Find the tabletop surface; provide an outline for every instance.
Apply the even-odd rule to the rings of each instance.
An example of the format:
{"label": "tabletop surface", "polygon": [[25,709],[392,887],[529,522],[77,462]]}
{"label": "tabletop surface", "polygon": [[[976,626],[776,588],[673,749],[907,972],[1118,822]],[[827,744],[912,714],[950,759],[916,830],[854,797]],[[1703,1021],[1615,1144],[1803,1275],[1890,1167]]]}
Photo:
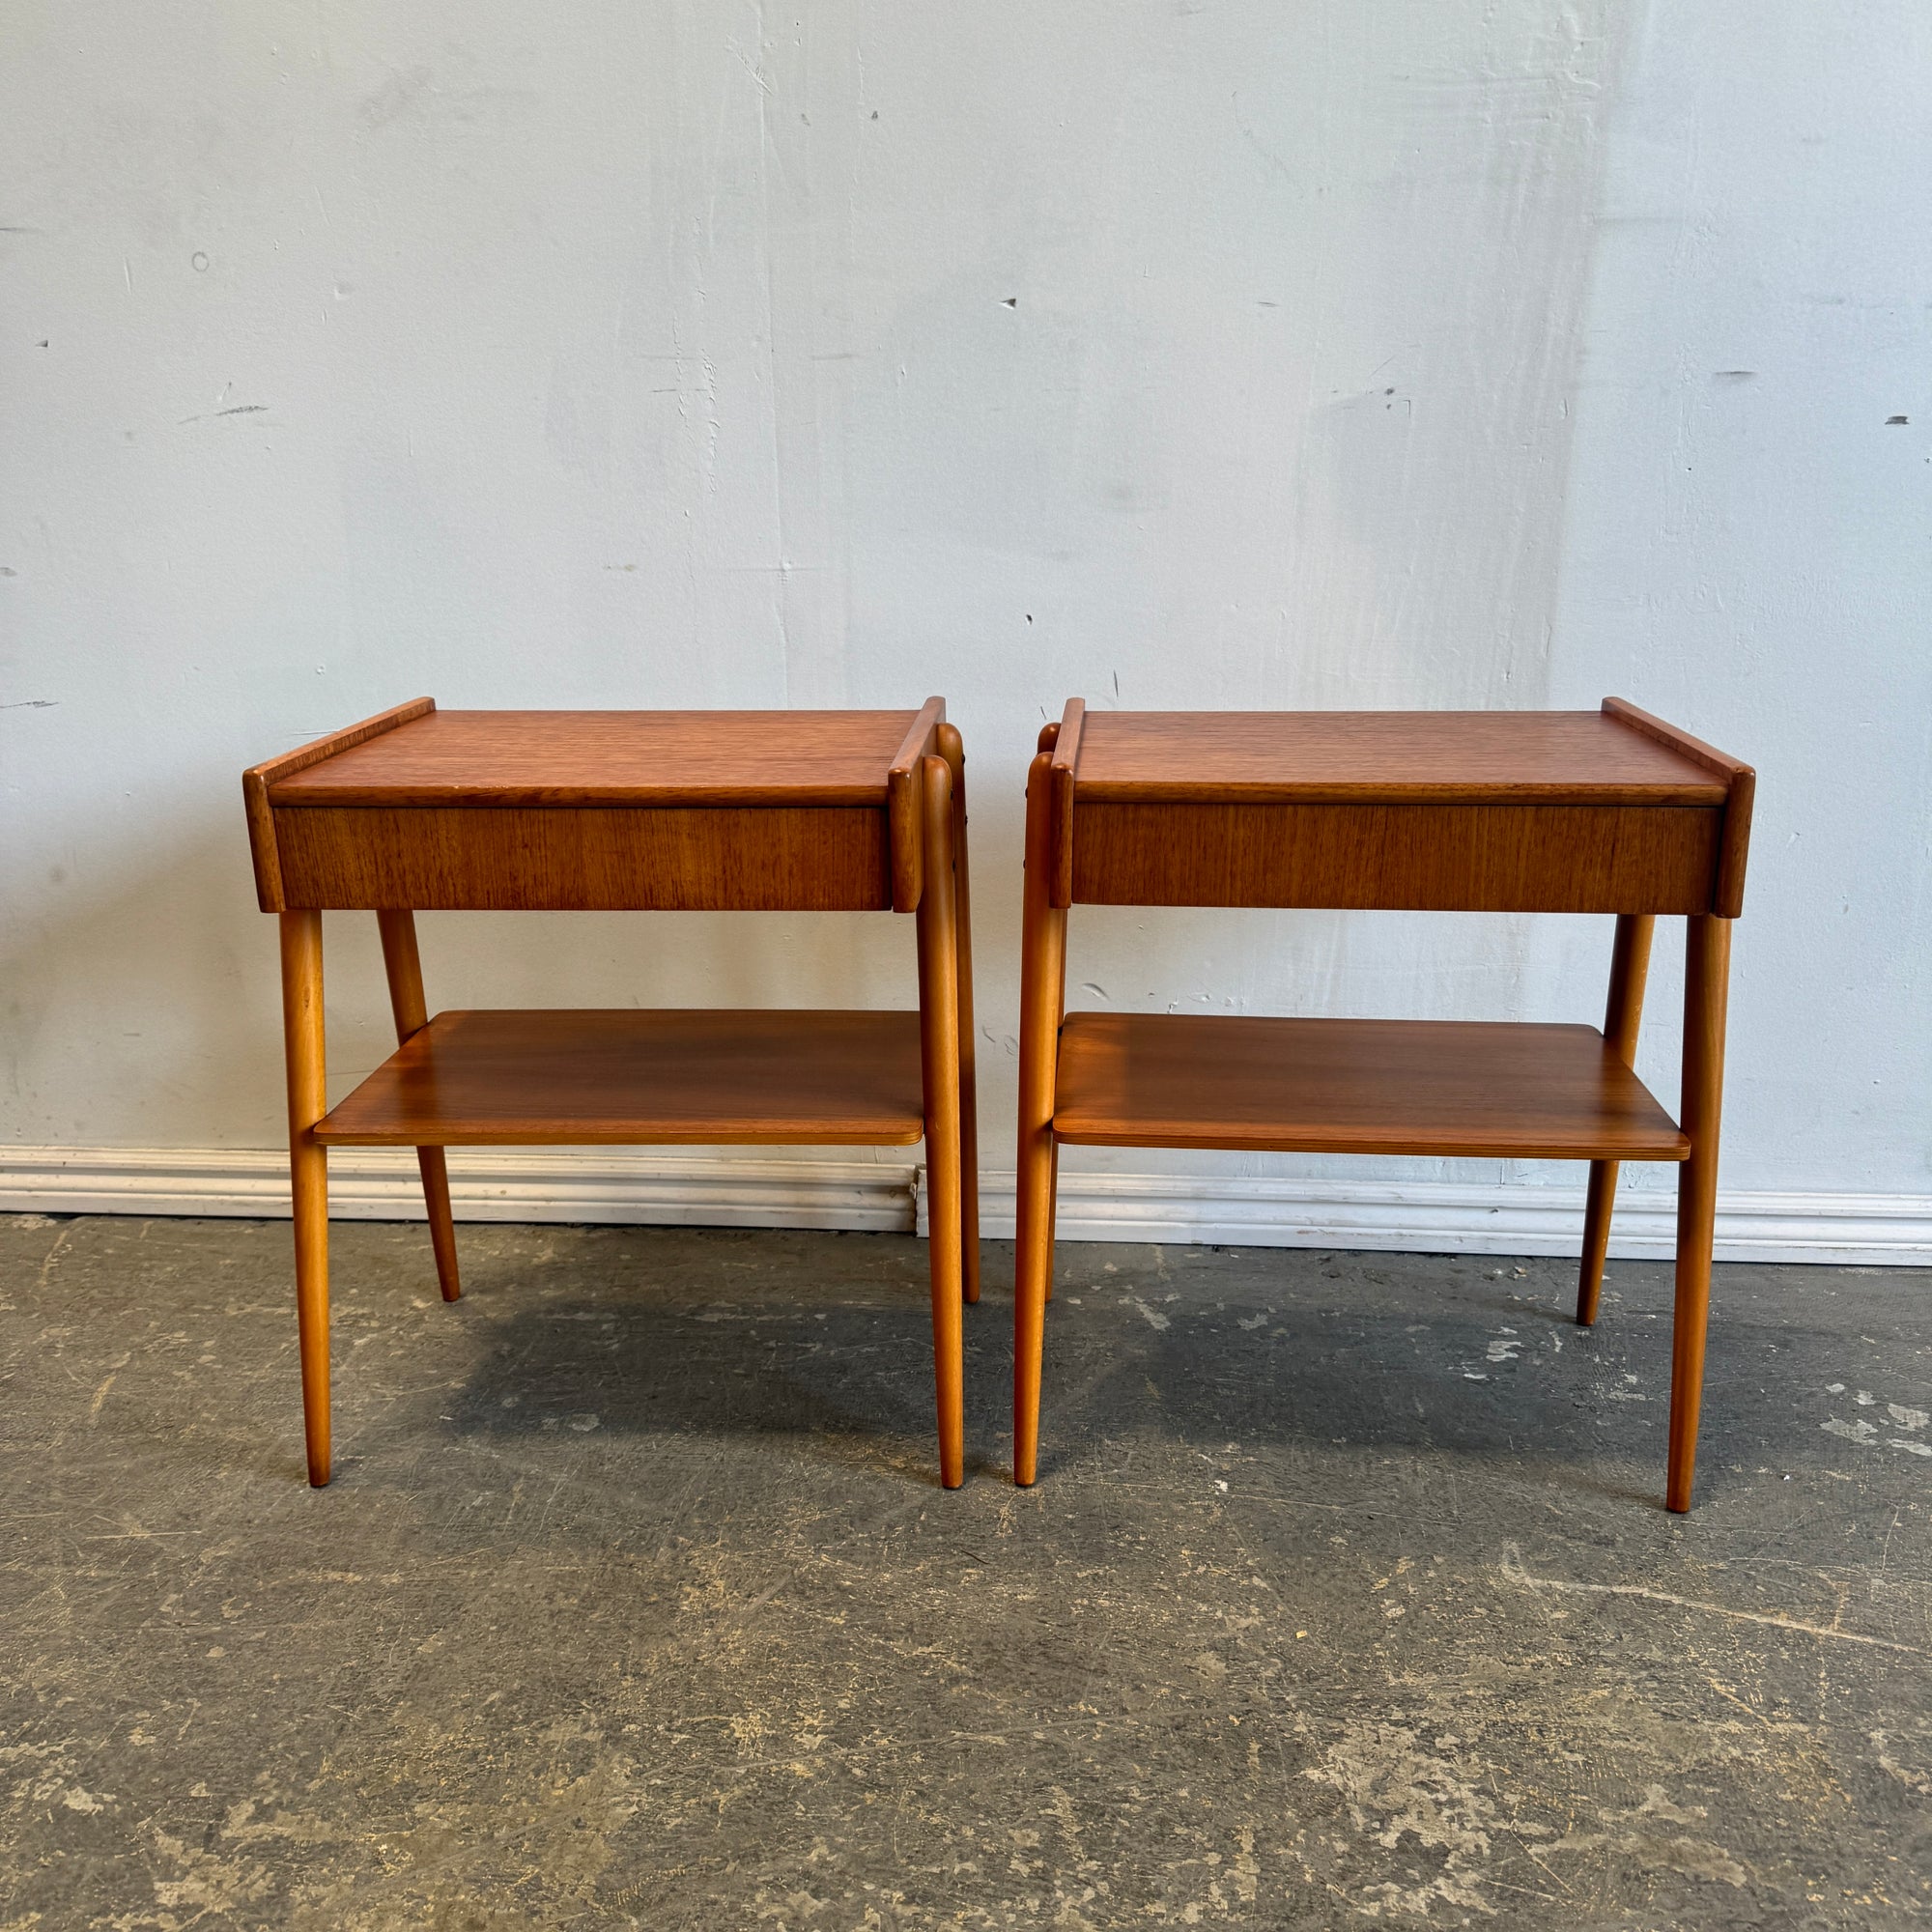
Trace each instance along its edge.
{"label": "tabletop surface", "polygon": [[1604,712],[1087,712],[1082,723],[1073,772],[1074,797],[1087,802],[1175,802],[1192,800],[1524,802],[1716,805],[1726,799],[1726,781],[1711,770]]}
{"label": "tabletop surface", "polygon": [[868,806],[886,803],[889,772],[919,714],[914,711],[459,711],[436,710],[271,782],[269,797],[278,807],[714,805],[769,801],[776,792],[800,805]]}

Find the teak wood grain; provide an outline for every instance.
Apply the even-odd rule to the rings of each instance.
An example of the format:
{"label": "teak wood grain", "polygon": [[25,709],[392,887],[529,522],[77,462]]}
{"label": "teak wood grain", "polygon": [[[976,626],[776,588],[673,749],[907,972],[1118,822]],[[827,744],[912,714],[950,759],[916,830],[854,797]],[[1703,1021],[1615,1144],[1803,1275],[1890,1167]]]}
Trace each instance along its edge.
{"label": "teak wood grain", "polygon": [[1711,911],[1719,918],[1734,919],[1741,916],[1754,802],[1755,775],[1752,768],[1619,697],[1605,697],[1602,707],[1605,714],[1708,770],[1723,781],[1727,789],[1722,842]]}
{"label": "teak wood grain", "polygon": [[[441,713],[420,698],[251,768],[242,779],[259,899],[280,917],[304,1422],[311,1482],[329,1478],[327,1149],[329,1144],[415,1146],[443,1295],[460,1293],[444,1149],[447,1145],[743,1143],[926,1146],[941,1481],[952,1488],[963,1478],[961,1302],[978,1298],[975,1068],[962,746],[937,696],[916,713]],[[921,999],[919,1011],[448,1012],[428,1020],[413,919],[414,909],[896,910],[917,915]],[[376,910],[399,1044],[396,1054],[325,1117],[321,908]]]}
{"label": "teak wood grain", "polygon": [[959,1122],[963,1293],[969,1305],[980,1301],[977,1077],[977,1042],[971,944],[970,882],[963,740],[955,725],[941,722],[933,742],[952,772],[952,847]]}
{"label": "teak wood grain", "polygon": [[952,766],[942,755],[923,756],[919,766],[923,883],[916,919],[920,999],[920,1048],[929,1208],[931,1315],[939,1419],[941,1484],[947,1489],[959,1487],[964,1470],[962,1303],[966,1293],[962,1252],[967,1224],[962,1174],[959,1009],[959,964]]}
{"label": "teak wood grain", "polygon": [[1072,781],[1079,802],[1222,802],[1719,805],[1727,783],[1695,758],[1605,712],[1423,712],[1144,713],[1086,712],[1072,760]]}
{"label": "teak wood grain", "polygon": [[943,701],[935,696],[914,717],[887,773],[887,801],[892,861],[891,903],[895,912],[914,912],[921,901],[924,864],[923,765],[924,758],[937,753],[937,733],[945,716]]}
{"label": "teak wood grain", "polygon": [[1498,911],[1689,913],[1709,910],[1721,829],[1719,810],[1684,807],[1237,803],[1086,803],[1074,806],[1070,902],[1104,904]]}
{"label": "teak wood grain", "polygon": [[433,698],[424,696],[400,704],[356,724],[311,742],[243,772],[244,804],[259,902],[263,911],[279,912],[286,909],[281,883],[273,810],[268,797],[270,785],[377,736],[391,732],[436,710]]}
{"label": "teak wood grain", "polygon": [[775,807],[545,809],[309,808],[276,811],[276,835],[286,904],[332,909],[375,908],[539,910],[886,910],[894,904],[888,817],[883,808]]}
{"label": "teak wood grain", "polygon": [[[380,910],[377,916],[399,1048],[428,1024],[417,937],[412,910]],[[422,1146],[417,1151],[433,1250],[441,1295],[449,1302],[460,1298],[460,1276],[445,1155],[440,1146]]]}
{"label": "teak wood grain", "polygon": [[1685,1136],[1595,1028],[1584,1026],[1088,1012],[1068,1015],[1061,1029],[1053,1132],[1061,1141],[1097,1145],[1481,1157],[1551,1157],[1682,1160],[1689,1151]]}
{"label": "teak wood grain", "polygon": [[1072,861],[1075,785],[1086,723],[1085,700],[1069,699],[1050,747],[1051,763],[1049,791],[1052,859],[1050,904],[1061,908],[1070,903],[1073,890]]}
{"label": "teak wood grain", "polygon": [[259,896],[264,908],[696,909],[914,911],[922,880],[921,801],[913,774],[934,748],[945,703],[934,696],[919,712],[457,712],[418,699],[251,769],[243,779]]}
{"label": "teak wood grain", "polygon": [[1015,1482],[1025,1487],[1035,1481],[1039,1414],[1044,1312],[1051,1287],[1056,1203],[1057,1147],[1053,1129],[1058,1053],[1062,1030],[1067,913],[1052,903],[1056,861],[1052,754],[1062,728],[1049,723],[1039,734],[1039,748],[1028,770],[1024,860],[1016,1164],[1016,1266],[1013,1426]]}
{"label": "teak wood grain", "polygon": [[452,711],[431,710],[267,781],[274,806],[459,806],[470,809],[564,806],[886,805],[889,774],[901,754],[916,715],[908,712]]}
{"label": "teak wood grain", "polygon": [[[1666,1507],[1690,1507],[1710,1287],[1730,921],[1741,911],[1755,781],[1751,768],[1620,698],[1590,714],[1089,714],[1079,698],[1040,730],[1028,786],[1019,1069],[1013,1475],[1024,1486],[1037,1475],[1044,1310],[1050,1296],[1057,1151],[1060,1143],[1587,1159],[1590,1169],[1577,1320],[1595,1320],[1619,1162],[1638,1158],[1679,1163],[1679,1228]],[[1605,1032],[1586,1027],[1064,1014],[1067,908],[1077,903],[1608,912],[1619,915]],[[1674,1124],[1632,1071],[1654,917],[1683,914],[1688,929],[1682,1125]]]}
{"label": "teak wood grain", "polygon": [[296,911],[278,916],[295,1247],[299,1368],[303,1402],[306,1461],[310,1483],[320,1488],[329,1482],[331,1463],[327,1151],[314,1129],[326,1107],[326,1041],[321,915],[312,911]]}
{"label": "teak wood grain", "polygon": [[1054,902],[1681,913],[1740,911],[1753,786],[1751,769],[1614,697],[1594,713],[1093,713],[1071,699],[1056,735],[1053,794]]}
{"label": "teak wood grain", "polygon": [[1688,921],[1681,1116],[1692,1151],[1680,1171],[1677,1214],[1666,1508],[1679,1514],[1690,1510],[1701,1404],[1714,1245],[1732,922],[1715,916]]}
{"label": "teak wood grain", "polygon": [[321,1121],[314,1136],[325,1145],[422,1146],[719,1144],[912,1145],[924,1131],[917,1011],[624,1009],[460,1010],[439,1013]]}
{"label": "teak wood grain", "polygon": [[[1634,1065],[1655,921],[1648,915],[1621,915],[1616,925],[1604,1032],[1608,1045],[1626,1066]],[[1591,1163],[1587,1187],[1577,1315],[1579,1325],[1593,1325],[1597,1318],[1619,1168],[1616,1160],[1599,1159]]]}

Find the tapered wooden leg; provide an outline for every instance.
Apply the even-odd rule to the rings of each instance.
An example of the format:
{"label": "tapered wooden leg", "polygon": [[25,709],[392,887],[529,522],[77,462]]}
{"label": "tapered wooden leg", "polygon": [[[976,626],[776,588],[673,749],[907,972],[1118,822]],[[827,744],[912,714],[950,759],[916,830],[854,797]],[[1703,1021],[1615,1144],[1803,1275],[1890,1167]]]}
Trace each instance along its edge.
{"label": "tapered wooden leg", "polygon": [[1690,1504],[1701,1397],[1714,1241],[1731,921],[1706,915],[1688,920],[1681,1126],[1691,1144],[1690,1155],[1680,1166],[1666,1504],[1671,1512],[1687,1512]]}
{"label": "tapered wooden leg", "polygon": [[327,1151],[313,1136],[313,1127],[327,1110],[321,913],[299,910],[279,915],[299,1351],[308,1476],[313,1487],[327,1486],[330,1477]]}
{"label": "tapered wooden leg", "polygon": [[952,1490],[963,1481],[962,1174],[961,1169],[958,963],[952,844],[952,774],[944,757],[928,756],[922,763],[923,882],[917,916],[925,1143],[929,1196],[929,1262],[942,1485]]}
{"label": "tapered wooden leg", "polygon": [[[404,1043],[428,1022],[413,916],[411,910],[380,910],[378,918],[398,1044]],[[417,1148],[433,1250],[442,1297],[452,1302],[460,1297],[460,1280],[444,1149],[439,1146]]]}
{"label": "tapered wooden leg", "polygon": [[[1044,1303],[1050,1304],[1054,1297],[1054,1269],[1053,1263],[1055,1231],[1057,1227],[1057,1196],[1060,1146],[1056,1138],[1052,1141],[1048,1179],[1048,1192],[1046,1217],[1047,1254],[1043,1296]],[[1060,1025],[1057,1021],[1055,1031],[1057,1037]]]}
{"label": "tapered wooden leg", "polygon": [[[1650,915],[1621,915],[1617,918],[1605,1027],[1605,1039],[1626,1066],[1634,1066],[1655,921]],[[1577,1314],[1577,1322],[1588,1326],[1596,1321],[1620,1163],[1601,1159],[1590,1164]]]}
{"label": "tapered wooden leg", "polygon": [[1036,1481],[1045,1307],[1051,1281],[1057,1151],[1053,1132],[1058,1042],[1064,983],[1065,913],[1049,902],[1052,839],[1048,753],[1043,752],[1033,760],[1028,782],[1022,955],[1016,1220],[1013,1465],[1015,1483],[1025,1487]]}
{"label": "tapered wooden leg", "polygon": [[[1057,1224],[1057,1188],[1060,1147],[1057,1139],[1052,1141],[1046,1217],[1047,1261],[1043,1301],[1049,1305],[1055,1296],[1052,1260],[1054,1230]],[[1064,967],[1065,913],[1054,914],[1048,900],[1041,901],[1057,923],[1052,928],[1054,943],[1059,948],[1058,964],[1054,969],[1053,1037],[1056,1042],[1064,1020]],[[1038,734],[1037,751],[1050,753],[1055,749],[1061,727],[1058,720],[1044,724]]]}
{"label": "tapered wooden leg", "polygon": [[963,746],[957,727],[941,723],[935,736],[952,774],[954,908],[956,934],[961,1169],[961,1226],[964,1301],[977,1304],[980,1293],[975,1018],[971,958],[970,897]]}

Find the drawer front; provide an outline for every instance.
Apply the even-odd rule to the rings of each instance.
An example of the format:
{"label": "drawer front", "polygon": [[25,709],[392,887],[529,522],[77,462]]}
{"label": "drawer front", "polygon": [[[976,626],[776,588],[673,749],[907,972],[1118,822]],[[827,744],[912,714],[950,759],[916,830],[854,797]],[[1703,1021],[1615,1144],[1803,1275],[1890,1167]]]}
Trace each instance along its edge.
{"label": "drawer front", "polygon": [[273,813],[285,904],[291,908],[377,908],[543,910],[874,910],[892,907],[885,810],[873,808],[491,809],[281,808]]}
{"label": "drawer front", "polygon": [[1073,827],[1072,899],[1083,903],[1386,909],[1690,914],[1711,910],[1722,814],[1719,809],[1695,807],[1076,803]]}

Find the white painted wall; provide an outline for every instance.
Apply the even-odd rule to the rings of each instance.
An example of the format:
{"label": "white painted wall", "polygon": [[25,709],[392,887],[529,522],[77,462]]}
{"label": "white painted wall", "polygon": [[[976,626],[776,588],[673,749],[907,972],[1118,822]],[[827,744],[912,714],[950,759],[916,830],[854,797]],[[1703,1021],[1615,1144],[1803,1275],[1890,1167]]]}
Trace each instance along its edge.
{"label": "white painted wall", "polygon": [[[1625,693],[1759,764],[1757,852],[1737,959],[1726,1187],[1930,1197],[1926,1010],[1932,310],[1932,19],[1915,0],[1346,0],[937,5],[379,6],[372,0],[16,0],[0,67],[0,279],[8,427],[0,488],[5,921],[0,1140],[44,1148],[270,1148],[280,1133],[273,928],[253,907],[237,777],[244,764],[420,691],[448,705],[952,704],[971,757],[989,1167],[1009,1166],[1021,785],[1034,730],[1070,693],[1123,706],[1539,706]],[[1075,927],[1075,998],[1137,1008],[1596,1018],[1608,922],[1091,912]],[[901,1001],[910,995],[909,921],[426,917],[432,1004]],[[337,1073],[359,1074],[386,1046],[371,921],[328,922]],[[1177,1175],[1497,1179],[1498,1169],[1129,1153],[1068,1166]],[[1674,970],[1660,971],[1643,1067],[1672,1093]]]}

